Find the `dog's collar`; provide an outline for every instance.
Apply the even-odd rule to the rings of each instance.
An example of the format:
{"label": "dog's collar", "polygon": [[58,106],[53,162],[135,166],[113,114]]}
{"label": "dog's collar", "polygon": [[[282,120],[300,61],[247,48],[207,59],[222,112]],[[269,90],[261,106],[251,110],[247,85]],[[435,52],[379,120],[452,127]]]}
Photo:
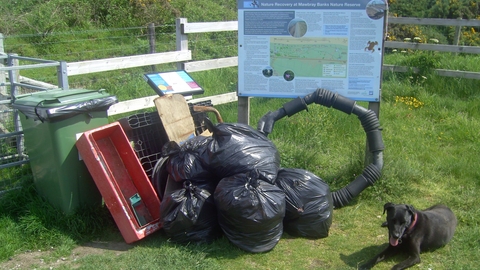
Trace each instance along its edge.
{"label": "dog's collar", "polygon": [[416,223],[417,219],[417,213],[414,213],[413,219],[411,224],[410,225],[408,229],[408,233],[409,232],[412,230]]}

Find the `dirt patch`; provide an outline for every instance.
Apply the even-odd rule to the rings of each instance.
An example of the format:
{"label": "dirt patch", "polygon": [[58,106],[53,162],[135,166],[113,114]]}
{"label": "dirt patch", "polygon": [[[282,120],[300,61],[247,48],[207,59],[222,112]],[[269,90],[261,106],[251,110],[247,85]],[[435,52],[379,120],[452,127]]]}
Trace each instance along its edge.
{"label": "dirt patch", "polygon": [[123,242],[90,242],[74,248],[69,256],[58,258],[53,257],[53,248],[49,250],[28,251],[24,253],[18,254],[11,258],[7,261],[0,263],[0,269],[33,269],[37,267],[40,268],[48,268],[53,269],[64,264],[69,264],[73,266],[78,259],[92,255],[100,255],[108,251],[113,251],[117,255],[119,255],[134,247]]}

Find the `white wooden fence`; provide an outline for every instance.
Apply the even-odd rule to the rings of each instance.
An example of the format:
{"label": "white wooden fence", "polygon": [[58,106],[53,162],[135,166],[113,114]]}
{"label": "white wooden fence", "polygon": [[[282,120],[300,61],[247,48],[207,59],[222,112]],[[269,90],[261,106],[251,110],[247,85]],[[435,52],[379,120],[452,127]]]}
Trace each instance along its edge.
{"label": "white wooden fence", "polygon": [[[225,31],[238,31],[238,21],[214,22],[203,22],[191,23],[185,18],[177,18],[176,23],[176,51],[95,60],[66,63],[65,68],[61,73],[71,76],[122,69],[169,63],[177,63],[177,69],[184,69],[188,72],[193,72],[237,66],[238,62],[238,57],[231,57],[198,61],[192,60],[192,54],[188,47],[188,34]],[[418,18],[404,18],[388,17],[388,24],[436,25],[443,26],[455,26],[457,30],[455,40],[459,40],[461,27],[466,26],[480,27],[480,20],[466,20]],[[392,41],[385,41],[385,47],[390,48],[437,51],[446,52],[480,54],[480,47],[451,45],[428,44]],[[249,123],[249,99],[243,97],[237,98],[235,91],[224,95],[208,97],[214,105],[235,101],[239,102],[238,122]],[[151,96],[122,102],[111,107],[108,113],[112,115],[134,111],[142,108],[154,106],[153,99],[157,96]],[[473,79],[480,79],[480,72],[437,69],[436,72],[441,76],[457,77]],[[409,67],[389,65],[383,65],[383,71],[403,72],[408,71]],[[20,66],[9,68],[18,70],[32,67]],[[3,69],[0,65],[0,73],[4,74]]]}
{"label": "white wooden fence", "polygon": [[[195,33],[226,31],[238,31],[238,21],[189,23],[186,18],[179,18],[176,22],[176,41],[177,51],[144,55],[78,62],[67,64],[67,72],[68,76],[125,68],[177,62],[177,69],[184,69],[188,72],[194,72],[236,66],[238,65],[238,57],[232,57],[199,61],[192,61],[191,54],[188,48],[188,34]],[[411,43],[392,41],[385,41],[385,47],[393,48],[436,51],[447,52],[480,54],[480,47],[451,45]],[[480,27],[480,20],[461,20],[417,18],[401,18],[389,17],[387,23],[404,24],[427,25],[456,26],[457,30],[455,39],[458,41],[461,33],[460,29],[464,26]],[[238,122],[249,123],[249,98],[237,97],[235,92],[206,98],[211,100],[214,105],[238,100]],[[110,108],[109,113],[111,115],[133,111],[146,106],[153,107],[153,99],[157,96],[151,96],[118,103]],[[441,76],[457,77],[473,79],[480,79],[480,73],[476,72],[438,69],[435,71]],[[384,65],[382,69],[386,71],[403,72],[407,71],[409,67],[389,65]]]}
{"label": "white wooden fence", "polygon": [[[170,63],[177,63],[177,68],[186,70],[188,72],[194,72],[235,66],[239,65],[237,57],[232,57],[199,61],[192,61],[192,56],[191,52],[188,48],[188,34],[193,33],[215,32],[222,31],[236,31],[238,28],[237,21],[217,22],[188,23],[186,18],[178,18],[176,21],[176,51],[114,58],[86,61],[66,63],[66,71],[67,76],[71,76],[129,68]],[[151,96],[120,102],[111,106],[107,113],[113,115],[154,107],[153,101],[158,95]],[[215,105],[231,102],[239,101],[235,92],[225,94],[196,99],[193,101],[198,102],[209,100]],[[248,123],[248,111],[242,110],[238,112],[244,116],[239,118],[239,121]]]}
{"label": "white wooden fence", "polygon": [[[430,44],[405,42],[393,41],[385,41],[385,47],[390,48],[420,50],[437,51],[442,52],[463,53],[480,54],[480,47],[476,46],[458,46],[461,35],[461,28],[465,26],[480,27],[480,20],[454,19],[417,18],[408,18],[388,17],[388,24],[402,24],[423,25],[446,26],[454,26],[455,28],[454,45]],[[461,71],[455,70],[435,69],[436,73],[441,76],[474,79],[480,79],[480,72]],[[409,67],[389,65],[383,64],[383,71],[401,72],[405,72],[409,70]]]}
{"label": "white wooden fence", "polygon": [[[229,67],[238,66],[238,57],[233,57],[196,61],[192,58],[192,54],[188,47],[188,34],[224,31],[238,31],[238,21],[214,22],[205,22],[189,23],[186,18],[177,18],[176,23],[176,51],[130,56],[68,63],[62,62],[49,61],[48,65],[54,65],[58,67],[59,86],[42,84],[42,88],[56,88],[61,86],[68,88],[68,77],[91,73],[170,63],[177,63],[177,68],[190,72],[194,72]],[[447,52],[480,54],[480,47],[451,45],[423,44],[389,41],[385,41],[385,47],[391,48],[438,51]],[[456,40],[459,40],[461,27],[466,26],[480,27],[480,20],[425,19],[421,18],[395,18],[389,17],[387,23],[404,24],[456,26]],[[224,94],[197,99],[191,101],[202,101],[209,100],[215,105],[238,101],[238,123],[249,123],[250,98],[246,97],[237,97],[236,91]],[[142,109],[154,107],[153,99],[159,96],[154,95],[120,102],[110,107],[108,114],[113,115],[135,111]],[[436,69],[437,73],[442,76],[459,77],[473,79],[480,79],[480,72]],[[5,75],[5,71],[9,71],[9,76],[22,69],[35,68],[35,65],[19,65],[4,67],[0,66],[0,74]],[[407,71],[408,67],[384,65],[382,70],[387,71],[403,72]],[[4,76],[0,76],[0,90],[10,84],[5,81]],[[7,56],[3,53],[3,43],[0,41],[0,61]],[[372,109],[378,113],[378,103],[370,103]],[[0,105],[10,101],[8,100],[0,100]]]}

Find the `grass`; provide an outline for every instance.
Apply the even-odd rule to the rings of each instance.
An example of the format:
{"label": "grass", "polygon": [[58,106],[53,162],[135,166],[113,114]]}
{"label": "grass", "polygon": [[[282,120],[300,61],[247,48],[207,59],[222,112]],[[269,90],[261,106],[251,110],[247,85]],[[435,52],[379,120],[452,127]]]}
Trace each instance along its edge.
{"label": "grass", "polygon": [[[404,75],[387,73],[384,77],[380,118],[385,146],[383,176],[375,185],[366,189],[348,206],[334,210],[330,235],[326,238],[314,240],[290,237],[286,233],[272,251],[260,254],[248,254],[222,238],[211,244],[197,245],[178,245],[173,243],[160,231],[132,245],[128,251],[119,255],[112,250],[87,256],[58,265],[59,269],[156,269],[305,269],[356,269],[357,265],[374,255],[387,241],[387,230],[379,226],[384,221],[383,204],[387,202],[407,203],[421,209],[436,203],[443,203],[451,207],[457,216],[459,223],[454,239],[445,247],[436,251],[422,254],[419,269],[475,269],[479,258],[480,212],[478,205],[480,171],[477,164],[480,138],[479,81],[435,77],[429,78],[429,83],[413,85]],[[281,153],[283,167],[307,169],[324,179],[334,191],[349,183],[364,168],[365,137],[359,121],[356,117],[317,105],[310,105],[308,110],[278,121],[270,137]],[[0,199],[0,240],[3,244],[0,248],[0,260],[5,261],[16,254],[31,250],[47,250],[53,248],[54,252],[45,257],[45,261],[54,261],[71,253],[73,249],[91,241],[123,241],[107,209],[85,209],[72,216],[63,216],[37,196],[32,185],[25,184],[23,189],[11,191]],[[194,74],[198,82],[214,92],[234,88],[235,70],[227,70]],[[280,107],[288,100],[261,98],[254,98],[251,105],[251,125],[255,126],[262,114]],[[236,103],[217,106],[226,122],[236,122]],[[390,269],[400,258],[380,263],[376,269]],[[414,97],[421,105],[416,106],[399,97]]]}

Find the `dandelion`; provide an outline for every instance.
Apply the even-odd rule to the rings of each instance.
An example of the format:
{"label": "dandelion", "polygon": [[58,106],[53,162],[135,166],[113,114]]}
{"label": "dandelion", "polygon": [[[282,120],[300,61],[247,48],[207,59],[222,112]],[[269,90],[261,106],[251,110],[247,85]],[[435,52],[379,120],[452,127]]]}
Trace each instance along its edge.
{"label": "dandelion", "polygon": [[421,42],[421,38],[419,37],[414,37],[414,40],[417,42]]}
{"label": "dandelion", "polygon": [[404,41],[411,41],[411,38],[404,38]]}
{"label": "dandelion", "polygon": [[424,104],[424,102],[422,102],[416,98],[414,97],[408,97],[396,96],[395,99],[395,105],[398,103],[402,103],[408,106],[408,109],[411,110],[414,108],[419,108],[423,106]]}

